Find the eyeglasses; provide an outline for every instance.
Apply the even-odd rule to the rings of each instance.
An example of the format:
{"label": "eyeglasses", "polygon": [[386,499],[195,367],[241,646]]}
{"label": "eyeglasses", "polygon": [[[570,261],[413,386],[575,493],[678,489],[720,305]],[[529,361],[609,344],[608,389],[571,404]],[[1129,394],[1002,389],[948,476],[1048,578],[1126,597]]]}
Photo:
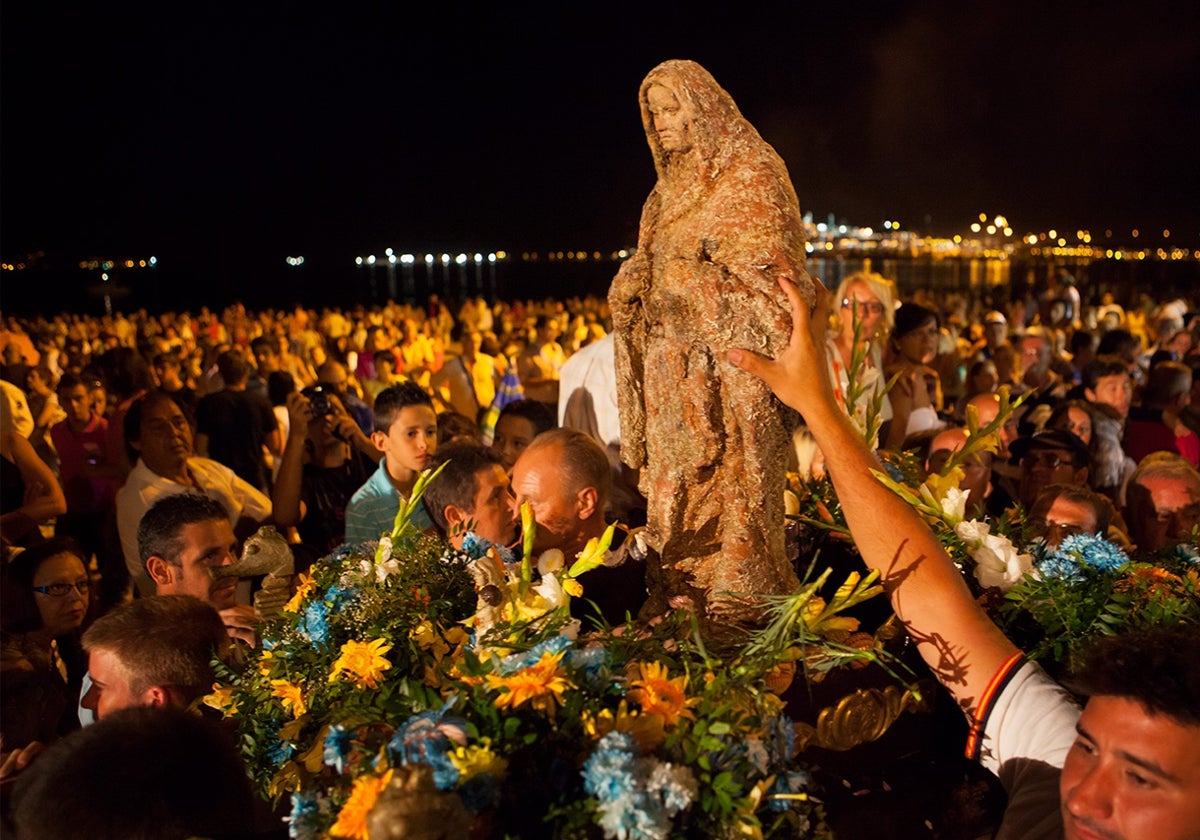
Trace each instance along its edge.
{"label": "eyeglasses", "polygon": [[86,596],[90,588],[90,582],[85,579],[70,583],[61,582],[42,586],[34,586],[32,591],[52,597],[65,597],[73,590],[77,591],[81,596]]}
{"label": "eyeglasses", "polygon": [[1020,462],[1022,466],[1029,467],[1040,467],[1052,469],[1071,462],[1067,459],[1065,459],[1059,454],[1052,451],[1040,451],[1038,452],[1031,452],[1023,456]]}
{"label": "eyeglasses", "polygon": [[861,315],[864,311],[877,316],[883,314],[884,310],[883,304],[877,301],[865,301],[849,298],[844,298],[841,305],[843,309],[855,306]]}

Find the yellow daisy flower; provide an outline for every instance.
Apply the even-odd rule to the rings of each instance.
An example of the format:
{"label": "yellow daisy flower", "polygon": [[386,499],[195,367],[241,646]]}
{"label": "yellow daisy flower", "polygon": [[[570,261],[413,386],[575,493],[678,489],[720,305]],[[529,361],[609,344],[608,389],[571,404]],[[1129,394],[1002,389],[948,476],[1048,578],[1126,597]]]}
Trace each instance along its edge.
{"label": "yellow daisy flower", "polygon": [[378,688],[383,673],[392,667],[386,655],[393,647],[384,639],[377,639],[370,642],[349,641],[342,645],[340,655],[334,663],[328,682],[335,682],[340,675],[348,674],[352,682],[360,688]]}
{"label": "yellow daisy flower", "polygon": [[659,662],[637,663],[638,678],[631,680],[628,695],[630,700],[639,704],[646,713],[660,715],[668,726],[676,725],[681,718],[694,719],[694,715],[689,708],[699,703],[701,698],[688,698],[686,693],[687,677],[683,675],[669,680],[667,668]]}
{"label": "yellow daisy flower", "polygon": [[544,653],[538,662],[507,677],[489,674],[484,678],[488,689],[502,690],[494,700],[496,706],[501,709],[508,708],[515,709],[529,702],[532,707],[552,716],[557,703],[561,702],[563,692],[574,688],[560,662],[565,652],[554,654]]}
{"label": "yellow daisy flower", "polygon": [[307,711],[302,688],[285,679],[275,679],[270,681],[273,696],[278,697],[285,709],[291,711],[294,718],[298,718]]}
{"label": "yellow daisy flower", "polygon": [[338,814],[337,820],[330,830],[331,835],[352,840],[369,840],[367,818],[376,803],[378,796],[389,785],[394,771],[390,769],[381,776],[364,776],[356,780],[350,795]]}

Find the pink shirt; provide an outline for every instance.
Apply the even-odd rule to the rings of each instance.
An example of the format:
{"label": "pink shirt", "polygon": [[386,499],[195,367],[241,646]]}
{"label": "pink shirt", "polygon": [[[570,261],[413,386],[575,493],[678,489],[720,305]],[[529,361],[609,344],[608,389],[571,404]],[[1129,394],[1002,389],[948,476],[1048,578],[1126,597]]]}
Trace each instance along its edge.
{"label": "pink shirt", "polygon": [[60,466],[60,476],[69,511],[73,513],[93,513],[101,511],[112,505],[118,485],[112,478],[93,478],[86,475],[86,467],[102,465],[106,462],[108,421],[93,414],[89,423],[79,432],[73,431],[66,420],[57,423],[50,430],[51,439],[59,456]]}

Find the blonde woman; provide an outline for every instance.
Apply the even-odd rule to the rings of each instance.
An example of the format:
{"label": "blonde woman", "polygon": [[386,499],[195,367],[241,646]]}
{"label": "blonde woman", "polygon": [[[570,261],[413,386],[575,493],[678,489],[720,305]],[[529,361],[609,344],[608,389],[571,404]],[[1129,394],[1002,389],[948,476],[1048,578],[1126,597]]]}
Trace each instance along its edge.
{"label": "blonde woman", "polygon": [[[876,394],[882,394],[885,383],[882,373],[882,349],[892,328],[894,313],[894,297],[890,282],[878,274],[860,272],[847,276],[838,287],[834,296],[830,330],[826,342],[826,355],[835,398],[838,404],[855,422],[860,429],[865,428],[867,407]],[[855,405],[849,406],[850,374],[856,344],[864,359],[858,377],[862,390]],[[891,406],[885,398],[881,407],[881,420],[888,421],[892,415]]]}

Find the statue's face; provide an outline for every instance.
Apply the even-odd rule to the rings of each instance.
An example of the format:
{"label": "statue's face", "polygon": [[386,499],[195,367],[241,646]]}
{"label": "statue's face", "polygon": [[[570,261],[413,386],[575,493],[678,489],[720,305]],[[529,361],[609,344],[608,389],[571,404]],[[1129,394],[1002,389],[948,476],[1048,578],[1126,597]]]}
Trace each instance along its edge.
{"label": "statue's face", "polygon": [[661,85],[652,85],[647,92],[647,102],[655,130],[663,150],[668,153],[680,153],[689,151],[692,147],[691,124],[693,115],[690,108],[680,102],[674,93]]}

